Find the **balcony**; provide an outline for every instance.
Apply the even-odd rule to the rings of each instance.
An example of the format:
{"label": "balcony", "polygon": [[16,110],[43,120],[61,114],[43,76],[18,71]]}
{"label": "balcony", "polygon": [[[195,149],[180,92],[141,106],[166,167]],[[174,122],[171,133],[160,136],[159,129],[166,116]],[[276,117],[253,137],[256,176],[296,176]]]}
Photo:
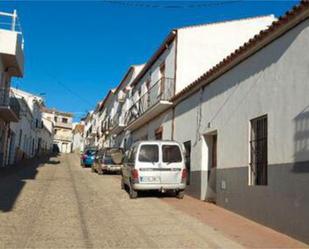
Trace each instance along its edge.
{"label": "balcony", "polygon": [[71,135],[67,135],[67,136],[59,134],[55,134],[54,136],[54,140],[58,140],[71,142],[72,140],[72,136]]}
{"label": "balcony", "polygon": [[140,97],[133,103],[126,115],[125,120],[127,124],[126,130],[134,130],[138,128],[144,124],[160,114],[169,108],[173,104],[168,100],[174,95],[175,83],[173,78],[166,78],[164,77],[159,80],[144,93],[142,93]]}
{"label": "balcony", "polygon": [[20,113],[20,107],[19,103],[17,99],[13,97],[10,97],[9,90],[9,88],[4,88],[6,89],[0,89],[0,118],[5,121],[8,122],[17,122],[19,121]]}
{"label": "balcony", "polygon": [[[8,13],[0,12],[0,19],[4,18],[9,18],[11,22],[10,27],[6,26],[0,25],[0,56],[3,63],[4,68],[10,71],[10,75],[18,77],[22,77],[24,69],[24,62],[23,41],[22,34],[16,30],[17,15],[15,10],[13,14]],[[8,23],[3,23],[6,24]]]}
{"label": "balcony", "polygon": [[54,124],[55,127],[65,128],[68,129],[72,129],[72,123],[66,123],[58,121],[57,120]]}
{"label": "balcony", "polygon": [[125,127],[124,117],[119,113],[115,113],[117,114],[113,117],[112,121],[112,125],[111,134],[119,134]]}

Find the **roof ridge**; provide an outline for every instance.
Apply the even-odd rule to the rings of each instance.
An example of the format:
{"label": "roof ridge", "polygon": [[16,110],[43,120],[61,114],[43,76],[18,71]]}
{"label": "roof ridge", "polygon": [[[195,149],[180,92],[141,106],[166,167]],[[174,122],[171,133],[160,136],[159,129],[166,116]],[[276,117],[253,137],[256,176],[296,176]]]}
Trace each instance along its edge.
{"label": "roof ridge", "polygon": [[180,27],[173,30],[180,30],[194,28],[205,26],[209,26],[221,24],[232,22],[242,21],[247,20],[260,19],[266,17],[272,17],[276,19],[276,16],[274,14],[271,14],[267,15],[262,15],[246,17],[237,19],[229,19],[220,21],[205,23],[201,24],[191,25]]}

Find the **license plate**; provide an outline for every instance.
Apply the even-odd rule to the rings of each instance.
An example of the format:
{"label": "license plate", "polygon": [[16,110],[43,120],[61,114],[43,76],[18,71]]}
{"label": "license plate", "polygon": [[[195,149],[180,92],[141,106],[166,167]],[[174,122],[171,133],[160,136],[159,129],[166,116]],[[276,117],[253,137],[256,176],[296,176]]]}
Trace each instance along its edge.
{"label": "license plate", "polygon": [[141,181],[144,182],[160,182],[160,177],[148,176],[143,176],[145,177],[140,177]]}

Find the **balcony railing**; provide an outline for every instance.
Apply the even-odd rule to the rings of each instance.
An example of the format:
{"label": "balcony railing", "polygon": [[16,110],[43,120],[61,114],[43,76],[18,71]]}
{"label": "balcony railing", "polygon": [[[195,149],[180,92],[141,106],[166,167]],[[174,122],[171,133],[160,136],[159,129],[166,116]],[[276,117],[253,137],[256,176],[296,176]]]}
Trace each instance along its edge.
{"label": "balcony railing", "polygon": [[24,43],[21,26],[20,24],[16,9],[12,12],[14,13],[0,12],[0,20],[1,18],[2,22],[0,22],[0,29],[12,31],[18,33],[18,42],[21,46],[21,49],[23,49]]}
{"label": "balcony railing", "polygon": [[54,137],[54,139],[59,140],[68,141],[72,141],[72,136],[70,135],[64,136],[66,135],[55,134]]}
{"label": "balcony railing", "polygon": [[5,120],[9,122],[11,121],[13,122],[17,122],[20,117],[20,105],[18,101],[15,97],[10,97],[10,89],[8,88],[1,88],[0,91],[0,117]]}
{"label": "balcony railing", "polygon": [[72,123],[67,123],[58,121],[56,122],[55,122],[54,126],[57,127],[59,127],[71,129],[72,127]]}
{"label": "balcony railing", "polygon": [[167,101],[174,95],[175,83],[173,78],[168,78],[164,77],[159,80],[144,93],[142,93],[140,97],[133,103],[128,112],[126,116],[125,122],[128,123],[132,120],[135,119],[140,116],[152,107],[154,106],[161,101]]}
{"label": "balcony railing", "polygon": [[1,88],[0,91],[0,106],[9,106],[10,100],[10,88]]}
{"label": "balcony railing", "polygon": [[10,97],[10,107],[12,110],[16,115],[19,120],[20,117],[20,112],[21,110],[20,105],[17,98],[13,97]]}

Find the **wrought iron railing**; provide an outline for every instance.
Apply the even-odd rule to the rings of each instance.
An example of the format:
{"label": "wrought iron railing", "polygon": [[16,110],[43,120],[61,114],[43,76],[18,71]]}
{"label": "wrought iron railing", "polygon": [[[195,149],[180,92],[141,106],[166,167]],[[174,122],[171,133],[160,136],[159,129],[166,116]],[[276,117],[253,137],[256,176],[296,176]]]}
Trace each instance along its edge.
{"label": "wrought iron railing", "polygon": [[0,91],[0,106],[5,107],[10,107],[15,113],[18,118],[20,117],[20,105],[18,101],[15,97],[10,97],[10,88],[1,88]]}
{"label": "wrought iron railing", "polygon": [[0,91],[0,106],[9,106],[10,100],[10,88],[1,88]]}
{"label": "wrought iron railing", "polygon": [[149,88],[145,93],[141,92],[141,96],[134,102],[133,103],[128,112],[126,118],[126,123],[127,123],[143,114],[144,113],[160,101],[164,101],[162,100],[168,101],[174,95],[175,83],[173,78],[168,78],[164,77],[160,79],[157,82]]}
{"label": "wrought iron railing", "polygon": [[14,97],[10,97],[10,103],[9,105],[12,110],[16,115],[19,120],[20,117],[20,113],[21,109],[18,99]]}
{"label": "wrought iron railing", "polygon": [[118,126],[123,126],[125,124],[124,121],[123,114],[122,116],[120,112],[117,112],[112,119],[112,128],[114,128]]}

